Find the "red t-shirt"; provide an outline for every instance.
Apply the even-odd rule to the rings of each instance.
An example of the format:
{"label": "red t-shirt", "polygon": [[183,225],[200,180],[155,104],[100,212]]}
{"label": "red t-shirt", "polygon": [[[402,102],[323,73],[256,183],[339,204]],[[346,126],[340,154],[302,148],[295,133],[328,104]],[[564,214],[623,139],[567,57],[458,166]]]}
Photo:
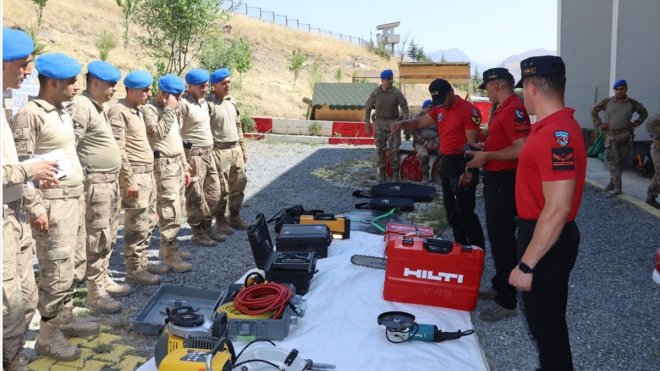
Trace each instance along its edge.
{"label": "red t-shirt", "polygon": [[573,221],[577,215],[582,197],[585,180],[586,168],[586,148],[581,128],[573,117],[574,109],[570,108],[565,108],[556,112],[531,126],[531,131],[519,156],[515,188],[516,204],[519,217],[523,219],[538,219],[545,203],[542,188],[542,182],[576,179],[576,187],[573,196],[571,209],[566,222]]}
{"label": "red t-shirt", "polygon": [[481,116],[480,112],[470,103],[457,96],[451,107],[446,108],[442,107],[435,107],[429,111],[429,115],[436,121],[437,125],[438,135],[440,139],[440,152],[445,155],[462,154],[466,143],[467,143],[466,130],[480,130]]}
{"label": "red t-shirt", "polygon": [[[514,140],[527,137],[530,123],[528,115],[521,100],[514,94],[501,103],[494,112],[488,127],[488,136],[485,142],[484,151],[497,151],[511,146]],[[500,171],[515,170],[517,165],[517,160],[503,161],[505,160],[489,160],[484,166],[484,170],[489,171]]]}

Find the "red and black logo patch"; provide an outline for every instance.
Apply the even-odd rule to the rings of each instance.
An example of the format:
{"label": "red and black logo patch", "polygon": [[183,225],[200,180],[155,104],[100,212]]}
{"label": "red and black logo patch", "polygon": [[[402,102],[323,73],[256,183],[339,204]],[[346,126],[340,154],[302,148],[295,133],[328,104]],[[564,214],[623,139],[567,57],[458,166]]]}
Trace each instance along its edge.
{"label": "red and black logo patch", "polygon": [[523,112],[523,111],[519,109],[515,109],[514,113],[515,115],[514,123],[514,127],[516,132],[525,132],[529,131],[529,122],[527,117]]}
{"label": "red and black logo patch", "polygon": [[574,151],[572,147],[564,147],[560,148],[552,148],[552,167],[553,171],[575,170],[575,162]]}

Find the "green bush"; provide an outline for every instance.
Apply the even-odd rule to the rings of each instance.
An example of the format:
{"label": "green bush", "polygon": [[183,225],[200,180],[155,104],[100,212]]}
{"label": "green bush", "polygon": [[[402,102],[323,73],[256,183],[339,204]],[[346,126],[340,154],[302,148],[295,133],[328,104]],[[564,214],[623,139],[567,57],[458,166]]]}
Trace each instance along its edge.
{"label": "green bush", "polygon": [[199,58],[201,67],[211,71],[224,67],[242,74],[252,69],[253,65],[252,59],[253,57],[253,51],[252,46],[246,38],[242,36],[237,36],[231,39],[226,39],[220,36],[208,40],[202,48]]}
{"label": "green bush", "polygon": [[109,51],[117,47],[117,42],[114,37],[113,34],[107,31],[103,31],[95,40],[95,45],[99,53],[99,57],[102,61],[106,61],[108,57]]}
{"label": "green bush", "polygon": [[377,55],[389,61],[391,57],[390,51],[388,50],[384,47],[383,46],[375,47],[372,45],[368,45],[368,51]]}
{"label": "green bush", "polygon": [[240,113],[239,121],[240,119],[242,129],[244,133],[249,133],[254,132],[256,124],[254,120],[252,118],[248,111],[244,110],[244,111]]}
{"label": "green bush", "polygon": [[319,136],[321,131],[321,126],[318,122],[314,122],[310,124],[308,128],[309,134],[313,136]]}

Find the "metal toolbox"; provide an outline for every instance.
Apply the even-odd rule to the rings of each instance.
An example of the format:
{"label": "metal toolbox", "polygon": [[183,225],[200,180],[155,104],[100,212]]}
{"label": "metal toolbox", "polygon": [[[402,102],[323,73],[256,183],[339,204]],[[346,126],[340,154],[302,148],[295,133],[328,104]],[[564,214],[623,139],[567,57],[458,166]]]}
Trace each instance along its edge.
{"label": "metal toolbox", "polygon": [[[228,336],[231,340],[235,340],[248,342],[257,339],[282,340],[288,336],[290,325],[298,323],[298,316],[291,306],[287,305],[281,319],[228,319]],[[220,305],[232,301],[237,292],[242,288],[242,284],[230,284],[225,292],[224,296],[221,300]],[[290,301],[292,304],[300,309],[301,317],[304,313],[305,302],[301,296],[295,295]]]}
{"label": "metal toolbox", "polygon": [[170,285],[162,285],[154,295],[149,300],[140,312],[135,315],[131,321],[131,329],[136,332],[146,335],[151,335],[155,336],[159,335],[164,326],[164,321],[167,316],[166,309],[184,306],[190,306],[196,309],[201,314],[208,318],[212,316],[220,301],[226,295],[226,289],[219,290],[203,289],[190,287]]}

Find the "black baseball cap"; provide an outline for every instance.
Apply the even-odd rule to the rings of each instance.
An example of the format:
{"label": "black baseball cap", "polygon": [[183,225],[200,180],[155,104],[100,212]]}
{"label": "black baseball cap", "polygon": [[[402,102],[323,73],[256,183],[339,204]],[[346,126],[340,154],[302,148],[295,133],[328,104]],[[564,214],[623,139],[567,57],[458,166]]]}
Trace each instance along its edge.
{"label": "black baseball cap", "polygon": [[432,98],[433,105],[438,106],[443,104],[448,94],[452,89],[451,84],[447,80],[441,79],[434,79],[429,86],[429,92]]}
{"label": "black baseball cap", "polygon": [[509,70],[505,68],[498,67],[496,68],[492,68],[487,70],[483,72],[483,82],[479,85],[478,89],[484,90],[486,86],[487,82],[495,80],[502,80],[500,79],[508,80],[512,82],[515,80]]}
{"label": "black baseball cap", "polygon": [[547,56],[535,56],[526,59],[520,62],[521,74],[521,80],[516,84],[516,88],[522,87],[522,82],[526,77],[541,76],[554,76],[565,75],[565,65],[561,57],[557,56],[545,55]]}

